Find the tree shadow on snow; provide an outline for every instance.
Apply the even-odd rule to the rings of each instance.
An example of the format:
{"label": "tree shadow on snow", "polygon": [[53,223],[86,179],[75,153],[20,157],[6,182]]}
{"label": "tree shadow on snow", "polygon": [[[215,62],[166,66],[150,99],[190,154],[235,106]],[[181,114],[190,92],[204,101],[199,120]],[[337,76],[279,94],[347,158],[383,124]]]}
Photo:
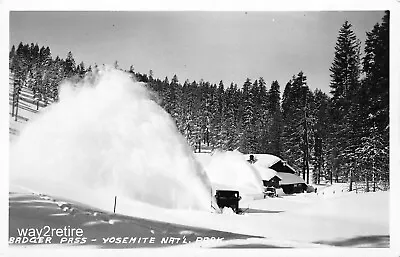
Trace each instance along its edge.
{"label": "tree shadow on snow", "polygon": [[389,248],[390,246],[390,236],[388,235],[375,235],[371,236],[360,236],[352,238],[346,239],[327,241],[318,241],[313,243],[321,244],[325,244],[334,246],[345,247],[349,247],[370,248]]}
{"label": "tree shadow on snow", "polygon": [[28,105],[20,103],[18,107],[24,110],[34,113],[38,113],[38,111],[29,107]]}

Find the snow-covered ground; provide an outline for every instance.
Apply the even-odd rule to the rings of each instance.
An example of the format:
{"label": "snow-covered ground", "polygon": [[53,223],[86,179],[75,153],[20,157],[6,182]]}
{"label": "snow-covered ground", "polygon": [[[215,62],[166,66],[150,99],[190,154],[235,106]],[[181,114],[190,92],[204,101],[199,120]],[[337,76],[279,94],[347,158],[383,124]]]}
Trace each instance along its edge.
{"label": "snow-covered ground", "polygon": [[[231,241],[226,235],[224,242],[203,243],[202,246],[208,246],[261,245],[275,247],[309,247],[332,246],[361,247],[389,247],[389,208],[388,204],[389,192],[383,192],[356,194],[344,192],[330,197],[318,195],[314,193],[306,194],[286,195],[281,197],[247,201],[240,204],[240,208],[244,211],[244,215],[236,215],[229,212],[221,214],[200,211],[178,210],[166,209],[124,199],[119,199],[117,203],[117,213],[131,217],[146,219],[159,222],[157,227],[169,227],[184,226],[186,230],[204,230],[203,235],[210,237],[219,235],[223,232],[229,232],[236,236],[241,235],[246,235],[243,239]],[[112,216],[112,202],[106,211],[64,199],[48,197],[38,201],[37,196],[29,194],[12,194],[10,196],[10,234],[15,234],[15,230],[19,227],[24,220],[20,215],[26,215],[30,217],[24,224],[48,224],[50,214],[34,218],[36,222],[32,223],[32,215],[44,208],[41,204],[53,204],[53,209],[58,209],[63,204],[70,203],[74,209],[93,213],[97,212],[104,213],[102,217],[107,221],[114,220],[118,223],[118,217]],[[85,230],[94,223],[82,223],[79,219],[73,220],[76,216],[64,212],[66,216],[57,216],[58,221],[53,225],[72,224],[81,227]],[[117,235],[119,228],[111,224],[106,225]],[[102,237],[101,233],[90,230],[92,236]],[[141,236],[132,231],[129,236]],[[11,191],[25,191],[14,187]],[[22,197],[26,202],[21,202],[18,197]],[[86,196],[81,197],[85,201]],[[257,239],[252,237],[263,237]],[[194,245],[202,245],[198,243]]]}
{"label": "snow-covered ground", "polygon": [[[10,181],[10,236],[17,237],[17,230],[23,228],[40,228],[47,225],[57,229],[66,225],[83,228],[85,236],[99,240],[87,242],[85,246],[108,248],[176,246],[181,247],[254,247],[258,248],[289,247],[329,247],[333,246],[356,247],[389,247],[389,192],[361,193],[347,192],[345,184],[317,186],[317,193],[286,195],[280,192],[280,197],[263,199],[243,198],[238,205],[244,213],[238,216],[227,209],[221,214],[210,211],[215,204],[208,190],[210,185],[208,178],[184,147],[179,145],[181,141],[168,126],[164,127],[157,117],[164,116],[144,98],[136,99],[137,106],[121,105],[119,99],[133,100],[119,97],[126,92],[122,90],[111,96],[103,87],[98,96],[91,91],[91,98],[100,97],[100,101],[90,102],[94,108],[83,108],[88,101],[79,102],[81,109],[64,109],[62,113],[70,119],[48,115],[44,123],[39,123],[31,136],[38,135],[35,140],[25,137],[20,140],[11,140],[12,146],[19,141],[28,140],[23,149],[33,154],[32,158],[11,156],[11,172],[19,173],[18,168],[32,168],[38,176],[20,176]],[[20,110],[21,123],[10,118],[10,135],[24,133],[25,125],[36,119],[33,105]],[[156,237],[158,244],[126,244],[100,243],[103,238],[116,237]],[[174,237],[182,239],[184,235],[192,244],[160,244],[163,237]],[[132,122],[128,120],[132,112],[156,112],[160,116],[145,116]],[[142,158],[134,158],[137,164],[128,169],[130,163],[119,163],[131,157],[132,152],[139,153]],[[254,188],[254,179],[243,180],[240,173],[236,173],[238,180],[231,180],[232,184],[242,181]],[[198,238],[223,237],[224,240],[194,242]],[[212,164],[212,160],[206,155],[200,155],[203,163]],[[191,201],[201,201],[201,208],[191,208]],[[35,146],[42,143],[46,150],[36,153]],[[31,166],[18,165],[17,161],[22,162],[28,159]],[[117,195],[116,214],[113,214],[115,195]],[[171,151],[171,142],[180,146]],[[153,159],[146,159],[153,150],[155,154]],[[94,169],[103,169],[103,173],[92,173]],[[113,190],[121,185],[125,186],[123,191]],[[123,115],[115,116],[115,110],[121,111]],[[81,172],[83,176],[67,177]],[[118,153],[124,153],[124,160],[119,157]],[[67,173],[66,167],[76,168]],[[117,152],[108,151],[112,145]],[[114,107],[107,110],[102,104]],[[129,138],[136,132],[135,141]],[[58,174],[63,175],[65,180],[59,179]],[[42,125],[47,123],[53,130]],[[44,160],[44,156],[55,157]],[[71,97],[68,103],[75,103]],[[167,191],[171,196],[162,194]],[[47,169],[41,174],[41,168]],[[220,178],[215,174],[215,181]],[[52,124],[51,116],[56,122]],[[97,144],[88,148],[91,143]],[[115,169],[107,170],[115,165]],[[135,130],[135,125],[141,128]],[[9,178],[15,178],[13,173]],[[81,119],[74,117],[81,115]],[[220,167],[219,162],[214,165]],[[108,186],[101,187],[101,183]],[[175,186],[180,190],[173,190]],[[101,139],[101,144],[96,143]]]}

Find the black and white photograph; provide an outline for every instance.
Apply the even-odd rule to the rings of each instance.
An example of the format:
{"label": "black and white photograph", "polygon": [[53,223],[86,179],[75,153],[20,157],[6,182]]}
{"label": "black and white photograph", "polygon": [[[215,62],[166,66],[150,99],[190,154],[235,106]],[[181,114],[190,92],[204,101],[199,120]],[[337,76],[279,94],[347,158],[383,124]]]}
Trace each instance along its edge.
{"label": "black and white photograph", "polygon": [[222,255],[242,249],[324,249],[355,249],[376,248],[390,250],[393,246],[391,219],[393,182],[390,161],[393,111],[389,112],[391,56],[393,50],[391,38],[393,12],[390,7],[377,9],[359,9],[286,10],[157,10],[157,6],[150,10],[36,10],[8,9],[8,71],[2,67],[7,76],[7,100],[8,202],[8,249],[133,249],[158,250],[219,249]]}

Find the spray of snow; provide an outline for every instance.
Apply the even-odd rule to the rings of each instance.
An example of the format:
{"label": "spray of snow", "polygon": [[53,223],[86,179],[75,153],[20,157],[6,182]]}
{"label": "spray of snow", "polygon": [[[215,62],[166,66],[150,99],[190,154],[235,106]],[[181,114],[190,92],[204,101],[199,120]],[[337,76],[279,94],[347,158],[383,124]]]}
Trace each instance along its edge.
{"label": "spray of snow", "polygon": [[77,84],[66,83],[61,86],[60,101],[47,108],[33,121],[28,124],[10,150],[10,182],[40,192],[63,197],[100,207],[111,205],[110,201],[116,196],[166,208],[210,210],[211,186],[206,173],[195,159],[184,139],[178,132],[172,119],[158,104],[151,99],[151,95],[144,85],[133,81],[126,73],[105,67],[90,79],[87,78]]}
{"label": "spray of snow", "polygon": [[228,151],[226,152],[216,152],[208,158],[201,155],[196,155],[199,161],[203,164],[214,189],[231,190],[238,190],[241,195],[261,195],[263,191],[262,179],[260,176],[259,172],[246,161],[241,153],[237,151]]}

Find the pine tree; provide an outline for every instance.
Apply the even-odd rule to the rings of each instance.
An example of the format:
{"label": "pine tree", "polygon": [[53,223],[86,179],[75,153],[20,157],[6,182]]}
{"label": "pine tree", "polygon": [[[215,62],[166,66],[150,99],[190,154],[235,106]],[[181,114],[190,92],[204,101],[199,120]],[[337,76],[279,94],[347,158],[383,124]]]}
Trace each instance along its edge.
{"label": "pine tree", "polygon": [[29,71],[29,60],[28,62],[29,54],[29,44],[24,45],[21,41],[14,55],[12,66],[11,64],[14,80],[13,94],[12,107],[12,115],[15,109],[15,119],[17,122],[18,114],[18,109],[19,95],[21,91],[22,87],[26,86],[26,82],[28,77]]}
{"label": "pine tree", "polygon": [[224,123],[226,108],[226,103],[224,85],[222,81],[220,81],[218,87],[214,86],[213,88],[212,107],[212,125],[213,143],[213,147],[217,149],[225,149],[225,138],[227,133],[227,129]]}
{"label": "pine tree", "polygon": [[268,92],[268,108],[269,116],[271,120],[271,124],[269,132],[268,141],[268,152],[274,155],[278,156],[282,156],[282,145],[281,139],[283,126],[281,104],[280,91],[280,87],[278,81],[273,81],[270,89]]}
{"label": "pine tree", "polygon": [[232,82],[228,88],[227,88],[225,96],[226,106],[224,121],[223,125],[226,131],[224,142],[224,148],[231,151],[239,148],[240,139],[240,135],[239,130],[240,130],[238,114],[237,108],[238,100],[237,102],[239,91],[238,93],[237,86],[235,86]]}
{"label": "pine tree", "polygon": [[[295,115],[294,112],[295,108],[294,107],[293,91],[292,80],[290,80],[286,85],[283,93],[282,106],[283,125],[284,123],[283,129],[282,136],[284,151],[282,154],[283,159],[290,163],[297,169],[295,161],[297,161],[297,156],[299,151],[297,141],[296,143],[295,131],[291,123]],[[294,80],[294,75],[293,78]]]}
{"label": "pine tree", "polygon": [[14,70],[14,77],[19,85],[19,86],[23,86],[25,83],[26,77],[28,73],[29,69],[28,64],[29,46],[27,45],[23,45],[22,41],[18,47],[16,51],[16,55],[15,62],[13,66]]}
{"label": "pine tree", "polygon": [[315,123],[313,127],[314,139],[315,139],[314,148],[314,157],[313,164],[314,168],[313,177],[315,183],[319,184],[323,175],[326,175],[322,173],[326,168],[327,159],[328,155],[328,136],[330,124],[328,108],[329,108],[329,97],[324,93],[320,90],[317,89],[314,93],[315,108],[312,111],[315,118]]}
{"label": "pine tree", "polygon": [[40,61],[42,65],[43,68],[42,73],[42,84],[40,88],[41,94],[46,106],[48,103],[48,99],[50,95],[51,89],[51,82],[52,78],[51,69],[52,59],[51,52],[49,47],[46,47],[40,55]]}
{"label": "pine tree", "polygon": [[76,64],[73,56],[71,52],[68,52],[67,57],[65,60],[64,65],[65,74],[67,78],[74,76],[76,71]]}
{"label": "pine tree", "polygon": [[[33,69],[37,69],[39,64],[40,52],[38,44],[31,44],[30,51],[30,68]],[[50,49],[47,50],[50,51]]]}
{"label": "pine tree", "polygon": [[[185,137],[189,144],[190,145],[191,145],[191,141],[192,127],[192,116],[193,118],[192,110],[193,112],[192,106],[191,106],[193,102],[190,96],[191,96],[190,91],[190,84],[189,80],[185,80],[185,81],[182,87],[182,97],[183,95],[182,102],[182,109],[183,113],[182,122],[183,129],[182,133]],[[150,83],[155,80],[153,80],[151,76],[150,79]]]}
{"label": "pine tree", "polygon": [[162,100],[161,106],[165,109],[165,111],[169,113],[170,115],[172,110],[170,102],[170,85],[168,77],[165,77],[161,84],[161,88],[160,93]]}
{"label": "pine tree", "polygon": [[312,94],[309,90],[306,77],[303,72],[299,72],[297,76],[293,76],[293,78],[286,86],[283,96],[283,100],[282,104],[284,124],[282,136],[283,144],[285,150],[282,154],[285,160],[286,160],[293,165],[295,169],[303,171],[303,178],[308,181],[309,177],[309,168],[310,154],[312,147],[313,138],[312,133],[312,128],[310,110],[310,106],[313,100]]}
{"label": "pine tree", "polygon": [[365,74],[365,79],[363,82],[367,88],[369,97],[369,101],[365,107],[369,109],[369,112],[375,117],[370,122],[375,122],[380,132],[383,131],[389,126],[389,13],[387,10],[382,20],[382,24],[376,24],[371,32],[367,32],[367,38],[364,51],[365,52],[365,56],[363,60],[363,70]]}
{"label": "pine tree", "polygon": [[180,113],[179,98],[178,100],[179,94],[179,83],[177,75],[174,75],[169,86],[169,89],[168,94],[169,92],[168,99],[169,103],[168,104],[170,111],[170,113],[172,117],[176,123],[177,127],[180,128],[179,119]]}
{"label": "pine tree", "polygon": [[30,79],[30,83],[28,83],[28,87],[37,91],[39,90],[42,78],[44,66],[43,68],[40,58],[40,52],[39,47],[36,43],[35,45],[31,44],[30,51],[30,75],[29,73]]}
{"label": "pine tree", "polygon": [[202,113],[200,113],[200,118],[201,136],[202,142],[208,146],[210,146],[211,132],[211,122],[213,113],[212,102],[212,90],[211,86],[209,82],[201,81],[200,80],[201,102],[201,107]]}
{"label": "pine tree", "polygon": [[184,129],[184,111],[183,104],[184,98],[182,86],[178,81],[177,77],[176,76],[175,92],[176,96],[174,110],[175,108],[175,118],[177,122],[177,126],[179,131],[182,133],[183,133]]}
{"label": "pine tree", "polygon": [[267,98],[267,94],[265,84],[264,83],[262,88],[258,80],[254,80],[254,81],[250,90],[250,98],[252,103],[253,109],[253,115],[251,123],[252,125],[252,134],[248,138],[250,141],[250,145],[252,148],[252,153],[264,153],[265,151],[263,137],[265,135],[266,125],[267,120],[268,122]]}
{"label": "pine tree", "polygon": [[360,120],[357,125],[362,132],[362,141],[356,147],[356,158],[364,162],[359,164],[364,167],[364,174],[359,174],[365,178],[367,186],[367,190],[369,190],[368,183],[371,178],[375,187],[375,178],[379,177],[388,182],[389,160],[389,12],[387,11],[382,19],[382,23],[374,26],[371,32],[367,32],[367,38],[364,51],[365,55],[363,59],[363,70],[365,77],[362,81],[362,87],[360,88],[359,97]]}
{"label": "pine tree", "polygon": [[201,113],[204,113],[201,109],[201,95],[199,86],[197,82],[193,81],[190,85],[188,95],[188,114],[187,118],[188,122],[189,138],[189,143],[195,150],[198,144],[201,139],[202,135],[201,126]]}
{"label": "pine tree", "polygon": [[65,78],[64,61],[57,56],[53,63],[54,67],[55,75],[55,79],[53,89],[53,99],[56,101],[58,101],[59,91],[59,86],[62,80]]}
{"label": "pine tree", "polygon": [[9,53],[9,69],[11,70],[14,68],[12,67],[13,65],[14,58],[16,54],[15,50],[15,46],[13,45]]}
{"label": "pine tree", "polygon": [[[332,108],[330,112],[332,116],[333,128],[333,133],[331,136],[333,158],[334,165],[333,166],[337,182],[340,175],[350,175],[345,166],[351,166],[351,159],[348,153],[352,151],[352,147],[356,144],[357,136],[353,133],[351,133],[352,129],[350,122],[357,114],[355,110],[358,108],[354,105],[359,87],[360,69],[360,44],[351,28],[353,27],[347,20],[340,29],[338,39],[335,48],[335,55],[332,65],[330,69],[331,73],[331,82],[330,84],[332,96]],[[346,174],[340,174],[341,169]]]}
{"label": "pine tree", "polygon": [[255,149],[254,126],[254,106],[252,93],[251,88],[252,90],[252,83],[248,77],[243,85],[242,92],[242,100],[241,98],[243,108],[242,115],[241,125],[242,131],[240,147],[240,151],[244,153],[255,153]]}

